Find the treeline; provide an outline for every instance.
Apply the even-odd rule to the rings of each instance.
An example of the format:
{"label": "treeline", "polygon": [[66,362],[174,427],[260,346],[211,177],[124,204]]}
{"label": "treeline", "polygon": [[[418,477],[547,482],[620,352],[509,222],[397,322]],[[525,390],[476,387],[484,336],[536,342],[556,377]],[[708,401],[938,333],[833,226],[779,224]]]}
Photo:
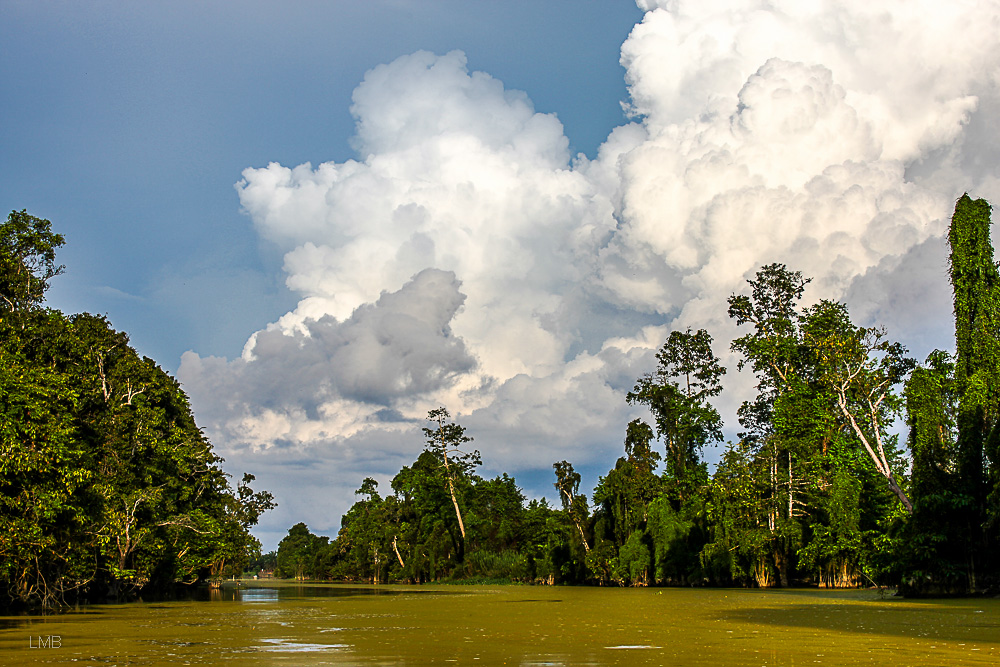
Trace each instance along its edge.
{"label": "treeline", "polygon": [[261,546],[249,531],[262,512],[274,506],[270,493],[252,491],[249,474],[232,490],[212,448],[195,423],[187,399],[177,382],[148,358],[138,356],[125,333],[115,331],[103,317],[88,314],[68,315],[42,306],[49,280],[63,272],[54,255],[65,239],[52,231],[50,222],[15,210],[0,227],[0,607],[23,606],[55,607],[81,600],[127,599],[142,593],[168,593],[179,583],[192,583],[240,572]]}
{"label": "treeline", "polygon": [[[723,423],[711,400],[721,393],[724,373],[707,331],[673,331],[657,355],[657,367],[638,380],[626,400],[649,407],[654,423],[635,420],[626,427],[623,455],[594,488],[591,501],[579,488],[580,477],[568,461],[553,464],[560,506],[526,500],[511,476],[485,479],[476,474],[480,453],[466,449],[471,439],[443,408],[430,412],[423,454],[391,480],[391,492],[382,496],[374,479],[364,480],[335,540],[313,535],[304,524],[294,525],[271,558],[279,576],[408,582],[489,579],[560,583],[780,586],[895,586],[908,595],[964,594],[996,591],[1000,582],[1000,425],[1000,277],[990,241],[990,205],[964,196],[957,202],[949,233],[956,341],[955,354],[936,350],[920,365],[881,328],[856,326],[844,304],[826,300],[805,308],[801,302],[810,279],[780,264],[765,265],[749,282],[748,293],[731,296],[727,313],[745,333],[731,343],[741,371],[754,373],[757,394],[739,408],[739,441],[728,444],[712,475],[702,457],[704,447],[721,442]],[[903,444],[890,428],[897,417],[905,418],[909,435]]]}

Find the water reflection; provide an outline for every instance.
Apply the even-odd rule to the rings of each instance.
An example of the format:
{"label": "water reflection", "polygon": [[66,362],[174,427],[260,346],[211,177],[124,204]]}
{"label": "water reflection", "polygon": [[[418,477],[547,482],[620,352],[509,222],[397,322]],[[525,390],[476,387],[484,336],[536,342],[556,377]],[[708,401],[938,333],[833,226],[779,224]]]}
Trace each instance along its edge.
{"label": "water reflection", "polygon": [[446,595],[450,593],[438,591],[390,589],[375,587],[311,584],[270,586],[266,585],[243,584],[233,585],[224,584],[220,587],[198,589],[192,592],[188,599],[195,601],[226,602],[277,602],[294,599],[323,598],[336,598],[366,596],[427,594]]}
{"label": "water reflection", "polygon": [[279,598],[278,589],[272,588],[252,588],[248,589],[238,589],[238,598],[244,602],[277,602]]}
{"label": "water reflection", "polygon": [[281,638],[265,638],[260,640],[266,644],[263,646],[258,646],[257,649],[263,651],[293,652],[297,653],[306,652],[335,651],[339,651],[352,648],[346,644],[327,644],[301,643]]}

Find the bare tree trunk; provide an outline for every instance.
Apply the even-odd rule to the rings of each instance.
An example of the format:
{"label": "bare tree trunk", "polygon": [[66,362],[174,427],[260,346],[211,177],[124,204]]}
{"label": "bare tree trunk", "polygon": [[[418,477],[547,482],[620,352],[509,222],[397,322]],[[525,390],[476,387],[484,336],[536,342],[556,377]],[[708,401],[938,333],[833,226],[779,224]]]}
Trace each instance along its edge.
{"label": "bare tree trunk", "polygon": [[579,522],[574,519],[574,522],[580,534],[582,543],[585,549],[585,552],[589,553],[590,548],[585,536],[583,529]]}
{"label": "bare tree trunk", "polygon": [[461,535],[464,543],[466,537],[464,524],[455,492],[452,475],[448,458],[448,451],[442,441],[442,451],[444,468],[445,468],[449,491],[459,525]]}
{"label": "bare tree trunk", "polygon": [[455,492],[453,483],[449,472],[448,482],[449,490],[456,514],[461,534],[464,542],[466,536],[462,517],[455,493]]}
{"label": "bare tree trunk", "polygon": [[[569,513],[581,536],[581,541],[586,553],[589,553],[590,548],[581,525],[574,512],[570,508]],[[567,507],[572,508],[574,499],[573,494],[560,487],[557,488],[567,497],[568,501]]]}
{"label": "bare tree trunk", "polygon": [[855,419],[853,414],[848,410],[846,402],[846,390],[843,386],[838,391],[838,406],[851,425],[852,429],[861,441],[866,451],[878,470],[887,480],[889,487],[898,497],[908,512],[912,514],[913,507],[911,502],[896,481],[886,458],[876,415],[877,406],[872,404],[871,409],[874,424],[873,431],[878,452],[874,449]]}
{"label": "bare tree trunk", "polygon": [[394,536],[392,543],[393,549],[395,553],[400,564],[401,568],[405,568],[404,562],[398,550],[397,545],[397,536]]}

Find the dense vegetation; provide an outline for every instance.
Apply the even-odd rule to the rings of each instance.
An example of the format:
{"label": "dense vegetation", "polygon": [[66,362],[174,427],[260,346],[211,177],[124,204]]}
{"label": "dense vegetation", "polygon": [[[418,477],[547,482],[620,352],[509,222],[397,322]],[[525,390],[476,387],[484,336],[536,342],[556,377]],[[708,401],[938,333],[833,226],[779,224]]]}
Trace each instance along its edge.
{"label": "dense vegetation", "polygon": [[188,401],[177,382],[150,359],[138,356],[125,333],[115,331],[103,317],[88,314],[68,315],[42,306],[49,281],[63,270],[55,262],[55,251],[65,240],[46,221],[15,210],[0,227],[0,606],[21,605],[51,607],[82,599],[128,598],[140,593],[171,591],[178,582],[192,583],[241,571],[260,546],[249,530],[262,512],[274,506],[270,493],[251,490],[252,475],[246,475],[233,491],[210,445],[193,420]]}
{"label": "dense vegetation", "polygon": [[[995,591],[1000,583],[1000,425],[1000,278],[990,242],[990,205],[964,196],[957,202],[949,234],[951,278],[955,297],[956,353],[936,351],[920,366],[880,328],[856,326],[844,304],[825,300],[806,308],[800,304],[810,279],[778,263],[762,267],[749,283],[749,293],[731,296],[728,313],[745,332],[730,345],[740,358],[739,368],[756,376],[756,395],[738,410],[741,431],[711,475],[702,457],[704,447],[722,441],[722,420],[710,401],[721,392],[724,370],[712,350],[712,338],[707,331],[673,331],[657,355],[657,367],[638,380],[626,400],[650,407],[653,425],[637,420],[627,425],[623,455],[599,481],[590,504],[579,488],[580,476],[566,460],[553,464],[560,507],[526,499],[510,476],[485,479],[476,474],[480,453],[466,450],[471,439],[443,408],[430,412],[424,453],[391,480],[391,493],[382,497],[374,480],[365,478],[335,540],[313,535],[304,523],[294,525],[271,557],[279,576],[421,582],[450,579],[501,579],[548,583],[776,585],[814,584],[828,586],[893,585],[912,595]],[[910,433],[904,447],[889,430],[896,417],[904,417]]]}

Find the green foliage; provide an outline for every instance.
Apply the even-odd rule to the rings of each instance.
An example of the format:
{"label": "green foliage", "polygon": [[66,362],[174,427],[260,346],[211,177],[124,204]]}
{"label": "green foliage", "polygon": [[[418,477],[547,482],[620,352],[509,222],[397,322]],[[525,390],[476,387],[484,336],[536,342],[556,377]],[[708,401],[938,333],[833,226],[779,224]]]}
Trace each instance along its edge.
{"label": "green foliage", "polygon": [[644,531],[636,530],[630,535],[620,549],[617,564],[616,579],[635,585],[648,585],[653,563],[652,552],[648,543],[648,537]]}
{"label": "green foliage", "polygon": [[[410,467],[404,467],[392,481],[393,496],[380,498],[373,480],[364,480],[361,500],[345,515],[336,546],[340,574],[380,580],[528,581],[558,583],[784,586],[803,584],[835,587],[898,584],[909,594],[981,591],[1000,585],[1000,428],[999,274],[989,244],[989,205],[964,197],[958,202],[950,236],[958,349],[955,358],[936,350],[921,368],[879,327],[856,326],[845,304],[824,299],[809,307],[800,306],[809,279],[779,263],[763,266],[749,282],[750,293],[729,298],[729,316],[745,330],[730,346],[756,378],[756,395],[740,407],[741,439],[729,444],[712,476],[700,458],[705,445],[721,440],[721,418],[710,402],[721,390],[722,370],[706,330],[673,332],[656,355],[657,368],[639,378],[626,400],[649,407],[655,425],[636,419],[626,426],[624,454],[597,483],[590,508],[578,474],[567,460],[553,464],[560,509],[535,500],[528,504],[510,476],[485,481],[475,474],[479,453],[467,454],[460,448],[471,440],[442,407],[427,415],[435,427],[423,429],[429,446]],[[912,473],[890,427],[905,406]],[[664,440],[663,473],[653,442]]]}
{"label": "green foliage", "polygon": [[908,594],[964,593],[1000,585],[1000,562],[991,556],[1000,544],[1000,462],[998,418],[1000,411],[1000,278],[990,239],[990,205],[984,200],[972,200],[966,193],[957,201],[949,230],[951,284],[953,288],[956,350],[955,358],[937,350],[911,375],[906,392],[907,421],[910,427],[909,445],[913,461],[913,483],[914,511],[912,521],[902,527],[899,552],[904,588]]}
{"label": "green foliage", "polygon": [[[450,423],[446,410],[431,412],[438,427],[425,429],[429,445],[411,466],[406,466],[391,480],[392,495],[380,497],[375,480],[365,479],[357,494],[364,496],[343,517],[337,539],[331,546],[339,556],[328,574],[344,579],[366,579],[373,582],[404,581],[415,583],[450,580],[577,581],[584,561],[579,545],[572,544],[573,525],[544,502],[533,501],[525,506],[525,498],[515,480],[506,474],[486,480],[473,473],[479,462],[478,452],[466,454],[457,447],[470,440],[459,425]],[[455,511],[456,503],[461,502],[461,512]]]}
{"label": "green foliage", "polygon": [[260,546],[249,530],[262,512],[275,506],[269,493],[252,491],[248,475],[234,493],[219,466],[220,461],[194,422],[188,402],[178,383],[149,359],[138,356],[124,333],[115,331],[105,318],[86,314],[70,316],[41,307],[48,281],[62,271],[55,263],[55,250],[64,241],[47,222],[22,213],[14,212],[0,228],[0,446],[0,576],[7,603],[52,607],[77,599],[124,598],[140,592],[166,592],[179,581],[191,582],[241,571]]}
{"label": "green foliage", "polygon": [[744,585],[766,585],[773,581],[773,544],[776,528],[772,512],[770,472],[764,460],[756,456],[746,444],[728,446],[713,476],[707,510],[710,538],[700,554],[701,563],[710,581],[722,584],[734,582]]}
{"label": "green foliage", "polygon": [[735,581],[790,584],[794,578],[833,585],[856,584],[872,567],[872,544],[888,535],[886,519],[895,509],[884,500],[889,489],[908,511],[911,503],[905,494],[901,455],[887,429],[903,405],[895,389],[914,366],[901,345],[887,341],[883,329],[856,327],[844,304],[824,300],[809,308],[798,307],[808,280],[779,263],[763,267],[750,282],[751,294],[731,297],[729,314],[739,325],[753,324],[753,330],[734,341],[731,348],[741,354],[741,368],[750,366],[758,379],[757,396],[740,407],[743,443],[730,449],[715,475],[727,484],[713,486],[713,537],[703,553],[703,562],[713,578],[724,577],[727,568]]}
{"label": "green foliage", "polygon": [[824,300],[803,313],[803,339],[815,359],[814,375],[820,387],[832,393],[845,427],[849,427],[878,471],[909,512],[913,506],[897,480],[898,475],[890,464],[895,452],[886,448],[886,427],[902,409],[902,399],[894,390],[915,366],[915,361],[905,356],[906,350],[902,345],[886,340],[884,328],[858,328],[851,321],[845,305]]}
{"label": "green foliage", "polygon": [[953,362],[947,353],[936,351],[927,358],[926,366],[915,370],[908,381],[905,394],[908,425],[910,429],[908,442],[912,459],[911,489],[914,500],[914,509],[911,521],[907,524],[901,546],[908,581],[912,583],[932,579],[949,588],[955,585],[963,568],[961,547],[967,539],[962,516],[969,504],[968,497],[955,492],[958,488],[956,415],[957,409]]}
{"label": "green foliage", "polygon": [[737,367],[742,371],[748,364],[758,379],[758,396],[754,401],[744,403],[739,412],[740,422],[747,430],[738,436],[744,441],[756,444],[771,433],[773,403],[783,389],[799,380],[797,372],[803,361],[804,350],[799,329],[798,304],[810,279],[803,278],[801,272],[791,271],[784,265],[775,263],[765,266],[757,272],[754,279],[747,281],[751,287],[751,295],[733,295],[729,300],[728,315],[739,325],[751,324],[754,330],[734,340],[730,349],[743,355]]}
{"label": "green foliage", "polygon": [[[711,350],[712,337],[703,329],[693,333],[689,328],[686,332],[673,331],[656,356],[658,363],[656,371],[639,378],[633,390],[627,394],[627,402],[648,405],[656,421],[657,435],[666,443],[668,475],[683,483],[689,470],[697,465],[704,446],[722,439],[720,415],[708,401],[722,391],[721,378],[726,370]],[[630,431],[630,439],[642,440]]]}
{"label": "green foliage", "polygon": [[527,555],[514,550],[505,550],[498,552],[486,550],[481,550],[470,553],[465,562],[466,579],[475,577],[497,581],[528,581],[532,579],[530,563]]}
{"label": "green foliage", "polygon": [[450,421],[450,415],[444,407],[429,411],[427,419],[437,425],[435,429],[423,428],[429,451],[438,459],[443,470],[448,492],[456,517],[461,538],[457,545],[457,557],[460,562],[464,558],[466,530],[459,499],[463,489],[468,485],[469,477],[477,466],[481,464],[481,458],[478,451],[466,452],[460,448],[473,439],[465,435],[465,428]]}
{"label": "green foliage", "polygon": [[94,578],[98,566],[88,548],[87,530],[90,526],[86,503],[79,491],[92,482],[93,471],[88,468],[72,415],[79,398],[59,373],[27,363],[6,351],[0,357],[0,571],[9,599],[35,605],[52,606],[62,602],[65,596]]}
{"label": "green foliage", "polygon": [[[699,551],[703,545],[699,544],[691,547],[689,540],[696,526],[695,518],[690,516],[690,512],[680,512],[674,509],[673,504],[667,496],[660,496],[650,503],[648,509],[647,530],[653,548],[654,562],[653,579],[658,582],[685,583],[692,579],[694,566],[698,563]],[[689,509],[692,504],[687,504],[684,509]]]}
{"label": "green foliage", "polygon": [[50,280],[61,273],[65,267],[55,265],[56,249],[64,244],[64,236],[52,232],[50,221],[32,216],[23,211],[11,211],[6,222],[0,224],[0,322],[15,314],[38,307],[42,302]]}
{"label": "green foliage", "polygon": [[856,586],[862,583],[860,577],[867,555],[866,550],[867,544],[861,531],[861,497],[863,484],[850,469],[838,466],[828,477],[828,486],[821,498],[818,509],[825,514],[824,521],[818,522],[812,527],[812,538],[798,553],[800,567],[817,572],[818,582],[824,585],[834,587]]}
{"label": "green foliage", "polygon": [[299,522],[289,529],[288,533],[279,543],[275,558],[276,569],[275,574],[279,577],[301,580],[316,578],[323,578],[326,574],[324,566],[328,566],[329,554],[329,538],[312,534],[304,523]]}
{"label": "green foliage", "polygon": [[1000,274],[994,261],[990,233],[991,205],[983,199],[973,200],[966,193],[957,201],[948,236],[951,252],[949,258],[951,281],[954,293],[956,355],[955,372],[961,395],[961,411],[972,412],[978,408],[983,410],[985,422],[991,425],[996,419],[996,413],[1000,402]]}
{"label": "green foliage", "polygon": [[576,527],[583,547],[586,552],[590,550],[584,527],[588,520],[589,511],[585,495],[579,493],[580,476],[569,462],[563,461],[552,464],[556,477],[555,487],[559,493],[564,512]]}

